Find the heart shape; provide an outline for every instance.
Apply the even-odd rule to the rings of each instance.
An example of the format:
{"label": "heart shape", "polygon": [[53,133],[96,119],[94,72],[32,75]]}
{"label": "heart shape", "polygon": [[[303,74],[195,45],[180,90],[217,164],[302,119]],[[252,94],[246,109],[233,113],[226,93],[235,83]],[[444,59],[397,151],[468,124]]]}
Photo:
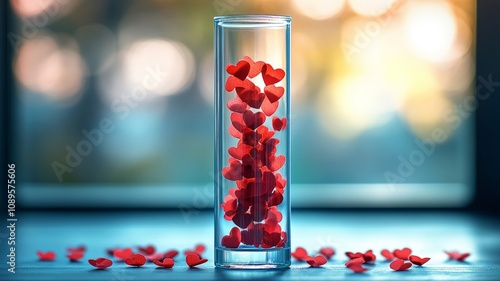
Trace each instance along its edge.
{"label": "heart shape", "polygon": [[366,263],[372,263],[376,260],[376,256],[374,255],[372,250],[369,250],[363,254],[363,257]]}
{"label": "heart shape", "polygon": [[409,258],[410,262],[416,265],[421,266],[430,260],[430,258],[421,258],[415,255],[410,255]]}
{"label": "heart shape", "polygon": [[274,116],[272,120],[272,125],[274,130],[276,131],[280,131],[285,129],[287,124],[287,120],[288,119],[284,118],[281,119],[275,116]]}
{"label": "heart shape", "polygon": [[396,257],[393,254],[393,253],[386,249],[384,249],[381,251],[381,255],[385,257],[386,260],[392,260]]}
{"label": "heart shape", "polygon": [[237,146],[238,147],[231,147],[228,149],[228,153],[234,158],[240,160],[246,155],[248,155],[253,147],[242,142],[239,142]]}
{"label": "heart shape", "polygon": [[303,259],[312,267],[319,267],[325,264],[326,264],[327,261],[325,257],[321,255],[319,255],[313,258],[309,256],[307,256]]}
{"label": "heart shape", "polygon": [[138,247],[138,250],[145,255],[150,255],[154,254],[156,250],[154,246],[150,245],[146,247]]}
{"label": "heart shape", "polygon": [[265,64],[262,69],[262,73],[264,82],[267,85],[275,84],[282,80],[284,78],[285,74],[284,70],[283,70],[279,68],[275,69],[269,64]]}
{"label": "heart shape", "polygon": [[88,263],[95,267],[99,269],[104,269],[111,266],[113,263],[110,259],[104,258],[99,258],[95,260],[94,259],[90,259],[89,258]]}
{"label": "heart shape", "polygon": [[281,240],[281,231],[279,232],[267,233],[269,232],[264,231],[263,239],[262,243],[262,247],[265,248],[270,248],[276,246]]}
{"label": "heart shape", "polygon": [[163,261],[158,260],[154,260],[153,263],[158,266],[166,268],[172,268],[174,265],[174,260],[171,258],[164,258]]}
{"label": "heart shape", "polygon": [[253,220],[253,216],[250,214],[249,213],[237,212],[233,218],[232,219],[233,222],[238,226],[243,229],[247,228],[252,221]]}
{"label": "heart shape", "polygon": [[285,156],[281,155],[280,156],[274,157],[274,156],[269,159],[269,163],[268,167],[272,172],[279,170],[284,164],[286,160]]}
{"label": "heart shape", "polygon": [[245,103],[237,96],[235,98],[228,101],[227,104],[228,109],[234,112],[240,113],[244,113],[248,108],[249,106]]}
{"label": "heart shape", "polygon": [[241,80],[245,79],[249,73],[250,69],[250,63],[244,60],[240,60],[236,65],[228,64],[226,67],[226,71],[230,74]]}
{"label": "heart shape", "polygon": [[186,256],[186,264],[190,267],[194,267],[201,264],[205,263],[209,260],[205,259],[202,259],[199,255],[192,253],[187,255]]}
{"label": "heart shape", "polygon": [[229,124],[228,130],[229,134],[235,138],[240,139],[242,137],[242,133],[239,131],[231,124],[230,126]]}
{"label": "heart shape", "polygon": [[246,110],[243,114],[242,118],[247,127],[253,130],[254,130],[260,126],[265,123],[266,118],[265,114],[261,112],[257,112],[255,113],[250,110]]}
{"label": "heart shape", "polygon": [[125,263],[128,265],[136,267],[140,267],[144,265],[146,262],[147,261],[145,257],[141,254],[134,254],[132,257],[125,259]]}
{"label": "heart shape", "polygon": [[409,269],[412,265],[412,263],[408,262],[405,263],[403,259],[397,259],[390,264],[390,268],[396,271],[403,271]]}
{"label": "heart shape", "polygon": [[84,252],[82,251],[77,251],[75,250],[70,253],[71,254],[66,255],[69,259],[71,262],[75,262],[82,258],[83,258],[84,254]]}
{"label": "heart shape", "polygon": [[114,257],[118,259],[125,260],[132,257],[133,255],[133,250],[130,248],[127,248],[123,249],[116,249],[113,253]]}
{"label": "heart shape", "polygon": [[54,252],[50,251],[43,253],[45,252],[38,251],[37,254],[38,255],[40,260],[43,261],[52,261],[56,258],[56,254]]}
{"label": "heart shape", "polygon": [[231,180],[233,181],[242,179],[242,167],[241,163],[237,160],[233,158],[229,159],[230,166],[228,167],[224,167],[222,170],[222,174],[226,179]]}
{"label": "heart shape", "polygon": [[335,250],[331,247],[322,247],[319,251],[319,253],[327,258],[328,260],[332,258],[331,257],[335,255]]}
{"label": "heart shape", "polygon": [[365,261],[363,257],[361,256],[359,257],[353,258],[346,262],[345,265],[347,267],[348,267],[353,264],[361,264],[365,263]]}
{"label": "heart shape", "polygon": [[281,222],[282,220],[283,215],[282,214],[277,208],[276,206],[270,206],[268,212],[267,220],[273,220],[277,222]]}
{"label": "heart shape", "polygon": [[449,257],[449,259],[454,260],[460,261],[464,261],[466,258],[470,256],[470,253],[460,253],[456,251],[450,251],[452,252],[445,251],[445,252]]}
{"label": "heart shape", "polygon": [[259,88],[257,87],[256,87],[252,89],[245,89],[239,90],[237,91],[239,98],[249,106],[256,109],[259,109],[262,105],[266,97],[265,93],[261,93]]}
{"label": "heart shape", "polygon": [[408,257],[411,255],[412,251],[410,248],[404,248],[400,250],[398,249],[394,250],[393,253],[394,256],[399,259],[408,260]]}
{"label": "heart shape", "polygon": [[242,132],[243,132],[245,127],[246,127],[245,122],[243,116],[243,114],[237,113],[232,113],[230,117],[231,123],[232,125],[237,131]]}
{"label": "heart shape", "polygon": [[356,273],[362,273],[368,270],[368,268],[363,267],[361,263],[353,263],[346,267],[348,268],[352,271]]}
{"label": "heart shape", "polygon": [[176,250],[169,250],[171,251],[167,251],[164,255],[164,258],[173,258],[179,254],[180,253]]}
{"label": "heart shape", "polygon": [[249,57],[244,55],[243,60],[247,61],[250,65],[250,70],[248,74],[248,75],[250,78],[254,78],[256,76],[261,72],[263,67],[266,64],[262,61],[259,61],[255,62]]}
{"label": "heart shape", "polygon": [[267,85],[266,87],[265,85],[264,92],[265,94],[271,103],[273,103],[277,101],[283,96],[284,92],[284,88],[282,87],[277,87],[273,85]]}
{"label": "heart shape", "polygon": [[272,104],[264,93],[264,97],[265,97],[261,105],[261,109],[263,113],[267,116],[271,116],[275,113],[279,106],[279,101],[277,101],[273,103]]}
{"label": "heart shape", "polygon": [[241,238],[241,233],[239,228],[235,227],[233,227],[230,231],[229,235],[225,235],[222,239],[221,241],[221,245],[226,247],[229,248],[238,248],[239,244],[240,246]]}
{"label": "heart shape", "polygon": [[279,192],[273,192],[272,196],[271,197],[268,202],[268,206],[277,206],[282,203],[284,199],[283,195]]}
{"label": "heart shape", "polygon": [[291,253],[291,256],[295,258],[298,261],[303,261],[306,256],[308,256],[307,251],[302,247],[297,247],[295,251]]}

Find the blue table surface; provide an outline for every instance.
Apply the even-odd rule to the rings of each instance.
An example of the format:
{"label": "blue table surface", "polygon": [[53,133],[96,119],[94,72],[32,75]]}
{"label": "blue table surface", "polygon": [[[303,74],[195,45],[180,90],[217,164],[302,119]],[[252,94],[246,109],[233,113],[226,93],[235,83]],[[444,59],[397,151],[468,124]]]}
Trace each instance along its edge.
{"label": "blue table surface", "polygon": [[[5,230],[3,230],[0,280],[208,280],[249,280],[253,279],[276,280],[500,280],[500,220],[494,217],[463,212],[397,212],[294,211],[292,215],[292,249],[300,245],[313,252],[323,246],[332,245],[338,253],[322,268],[309,268],[307,264],[293,261],[290,269],[273,271],[225,270],[215,269],[213,265],[213,212],[195,210],[187,216],[178,210],[167,211],[45,212],[36,211],[19,213],[16,225],[16,274],[7,272]],[[194,269],[187,268],[181,253],[176,259],[174,269],[160,269],[150,262],[141,268],[132,268],[123,263],[116,262],[106,270],[96,270],[87,263],[88,258],[107,257],[105,249],[116,246],[123,247],[153,244],[162,251],[174,248],[182,252],[200,241],[208,246],[205,255],[210,261]],[[432,258],[424,267],[413,266],[410,270],[403,272],[392,271],[380,254],[381,249],[412,248],[414,254]],[[371,248],[378,255],[374,265],[366,265],[370,270],[363,274],[354,274],[343,265],[347,260],[344,251],[365,251]],[[70,263],[65,256],[67,247],[82,245],[88,248],[81,262]],[[443,250],[455,250],[472,253],[466,262],[449,261]],[[52,263],[39,261],[36,251],[56,251],[57,257]]]}

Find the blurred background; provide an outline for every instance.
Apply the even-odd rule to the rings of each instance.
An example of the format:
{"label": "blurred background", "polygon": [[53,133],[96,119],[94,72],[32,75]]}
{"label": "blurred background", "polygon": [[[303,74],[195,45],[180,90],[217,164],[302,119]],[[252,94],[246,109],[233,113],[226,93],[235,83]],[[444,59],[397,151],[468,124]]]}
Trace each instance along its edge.
{"label": "blurred background", "polygon": [[[18,179],[23,184],[21,202],[24,206],[49,207],[67,204],[74,206],[176,206],[180,203],[197,207],[193,197],[199,194],[209,203],[213,184],[213,17],[226,14],[284,14],[292,16],[292,207],[464,207],[470,203],[475,192],[475,139],[474,125],[476,108],[483,100],[474,95],[476,77],[476,0],[318,0],[268,1],[260,0],[170,1],[149,0],[143,1],[11,0],[6,3],[8,79],[11,128],[8,133],[12,142],[10,153],[18,169]],[[488,74],[481,78],[488,82]]]}

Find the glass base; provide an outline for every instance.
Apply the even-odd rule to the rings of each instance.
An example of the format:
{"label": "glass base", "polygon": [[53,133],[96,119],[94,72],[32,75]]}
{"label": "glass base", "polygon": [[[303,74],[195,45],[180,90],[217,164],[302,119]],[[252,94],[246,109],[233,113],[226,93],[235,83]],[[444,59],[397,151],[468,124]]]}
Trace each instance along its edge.
{"label": "glass base", "polygon": [[239,249],[215,248],[215,266],[219,268],[232,269],[273,269],[288,268],[290,264],[291,253],[290,248],[264,249],[263,250],[257,249],[247,250],[249,249]]}

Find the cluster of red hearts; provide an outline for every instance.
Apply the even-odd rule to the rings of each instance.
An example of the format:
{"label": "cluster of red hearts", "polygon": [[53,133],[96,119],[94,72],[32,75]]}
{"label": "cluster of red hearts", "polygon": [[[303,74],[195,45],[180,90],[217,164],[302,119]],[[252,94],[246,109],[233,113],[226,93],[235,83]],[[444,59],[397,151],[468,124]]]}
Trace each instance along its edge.
{"label": "cluster of red hearts", "polygon": [[[132,248],[115,248],[107,250],[107,254],[115,258],[115,261],[121,261],[130,266],[135,267],[142,267],[148,261],[153,263],[159,267],[168,268],[172,268],[174,265],[174,258],[180,253],[176,250],[171,250],[164,252],[158,252],[154,246],[150,245],[146,247],[138,247],[138,251],[134,252]],[[198,244],[193,249],[185,250],[184,252],[186,264],[191,268],[209,261],[206,259],[202,258],[202,254],[205,252],[206,248],[204,244]],[[71,247],[66,249],[68,253],[66,256],[70,262],[76,262],[84,257],[86,249],[83,245],[75,248]],[[98,269],[105,269],[113,265],[113,262],[110,258],[100,257],[96,259],[89,259],[88,263]],[[56,255],[53,251],[43,252],[37,252],[37,253],[41,261],[53,261],[56,259]]]}
{"label": "cluster of red hearts", "polygon": [[[236,187],[230,189],[221,206],[224,211],[224,219],[234,222],[236,226],[231,229],[229,234],[224,236],[221,241],[221,245],[230,248],[237,248],[241,243],[263,248],[282,247],[286,244],[287,233],[281,229],[280,223],[283,217],[278,207],[283,201],[287,180],[278,172],[286,162],[286,157],[282,155],[276,155],[280,140],[274,135],[286,128],[288,119],[273,116],[278,108],[285,89],[275,85],[285,78],[285,73],[282,69],[274,68],[269,64],[262,61],[254,62],[250,57],[246,56],[235,65],[227,65],[226,70],[229,75],[226,81],[225,88],[228,93],[236,91],[235,97],[227,102],[227,107],[230,112],[230,124],[228,130],[230,135],[238,140],[237,145],[228,149],[229,158],[228,165],[222,169],[222,175],[227,179],[235,182]],[[259,83],[251,78],[256,78],[260,73],[262,78],[263,91],[254,83]],[[270,117],[272,128],[264,125]]]}
{"label": "cluster of red hearts", "polygon": [[[418,256],[412,254],[412,250],[409,248],[405,248],[401,249],[396,249],[392,252],[386,249],[382,250],[381,254],[385,259],[387,261],[391,261],[389,267],[395,271],[401,271],[408,270],[413,265],[421,266],[428,262],[431,258],[421,258]],[[319,267],[323,265],[335,255],[335,250],[331,247],[324,247],[319,250],[319,254],[314,257],[308,255],[307,251],[302,247],[297,247],[295,251],[291,255],[298,261],[305,261],[312,267]],[[375,264],[376,256],[371,249],[364,253],[360,252],[346,252],[345,254],[349,259],[344,265],[355,273],[362,273],[368,270],[363,264]],[[471,254],[467,253],[461,253],[454,251],[445,251],[445,252],[451,260],[463,261]]]}

